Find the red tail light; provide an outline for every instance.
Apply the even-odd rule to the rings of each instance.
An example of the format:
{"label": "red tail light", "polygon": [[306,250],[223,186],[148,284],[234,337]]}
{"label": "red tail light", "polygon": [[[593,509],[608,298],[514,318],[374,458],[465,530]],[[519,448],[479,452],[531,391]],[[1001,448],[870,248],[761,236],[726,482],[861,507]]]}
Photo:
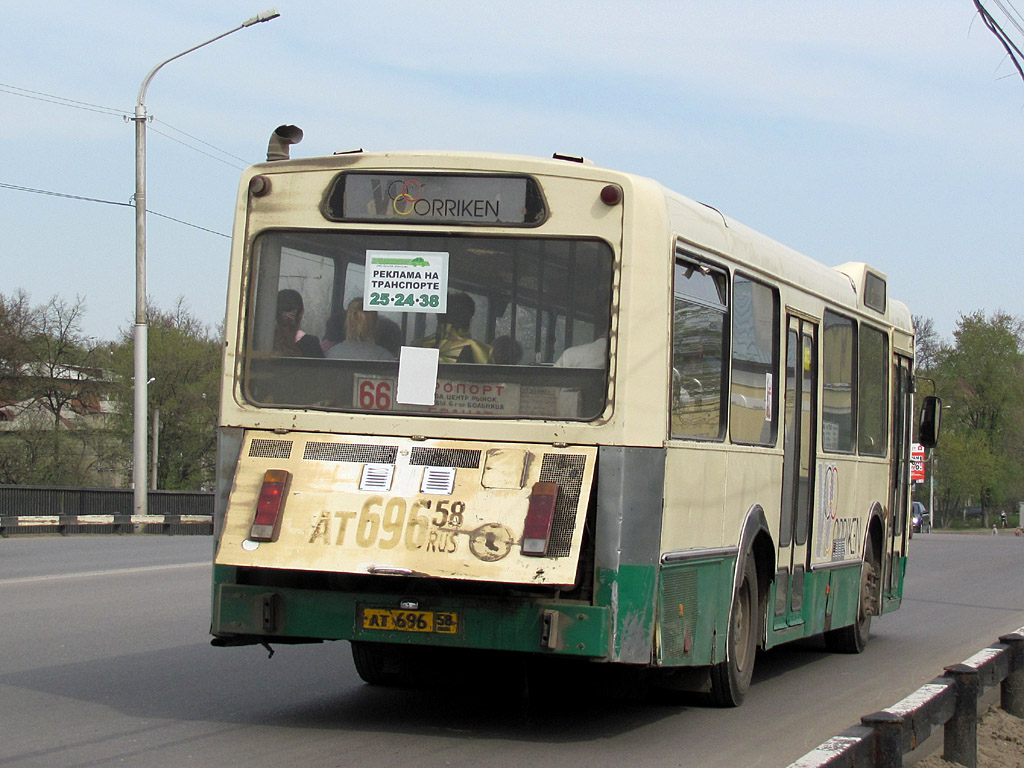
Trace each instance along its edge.
{"label": "red tail light", "polygon": [[524,525],[523,537],[521,550],[523,555],[534,556],[544,556],[547,551],[554,516],[558,487],[556,483],[550,482],[536,482],[533,487],[529,500],[529,506]]}
{"label": "red tail light", "polygon": [[276,538],[280,525],[281,515],[290,477],[290,473],[284,470],[266,470],[257,503],[256,514],[250,530],[249,539],[256,541],[272,541]]}

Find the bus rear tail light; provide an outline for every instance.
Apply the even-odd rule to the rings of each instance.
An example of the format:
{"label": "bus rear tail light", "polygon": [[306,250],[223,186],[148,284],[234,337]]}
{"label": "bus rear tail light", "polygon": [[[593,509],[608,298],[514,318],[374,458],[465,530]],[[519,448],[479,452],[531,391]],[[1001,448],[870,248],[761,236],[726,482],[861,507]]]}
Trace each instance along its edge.
{"label": "bus rear tail light", "polygon": [[266,470],[258,499],[255,517],[250,530],[249,538],[254,541],[270,542],[275,540],[279,531],[284,501],[290,479],[290,473],[284,470],[272,470]]}
{"label": "bus rear tail light", "polygon": [[523,555],[534,556],[544,556],[547,552],[553,521],[558,490],[558,484],[551,482],[536,482],[533,487],[529,500],[528,510],[524,524],[522,545],[521,550]]}

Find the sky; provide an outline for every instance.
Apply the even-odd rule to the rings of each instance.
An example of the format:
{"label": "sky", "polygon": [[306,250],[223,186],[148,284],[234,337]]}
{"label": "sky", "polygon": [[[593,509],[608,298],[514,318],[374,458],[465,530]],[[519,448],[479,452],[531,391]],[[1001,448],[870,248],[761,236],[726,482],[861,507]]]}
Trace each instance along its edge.
{"label": "sky", "polygon": [[[150,123],[147,157],[147,292],[154,305],[169,310],[182,298],[195,316],[213,328],[223,322],[232,219],[241,171],[264,158],[271,131],[280,124],[297,124],[306,134],[291,156],[309,157],[347,150],[467,150],[549,157],[555,152],[585,156],[599,165],[652,178],[828,265],[864,260],[889,276],[889,291],[950,341],[960,314],[1001,311],[1024,317],[1021,184],[1024,175],[1024,85],[997,40],[984,26],[970,0],[669,1],[519,0],[515,3],[278,0],[279,18],[241,30],[168,64],[153,78],[145,98]],[[0,294],[27,291],[35,305],[56,298],[85,301],[82,333],[98,341],[114,340],[131,330],[135,309],[134,129],[130,121],[141,83],[157,63],[238,26],[274,0],[91,1],[5,2],[0,73]],[[1024,34],[988,0],[984,4],[1022,48]]]}

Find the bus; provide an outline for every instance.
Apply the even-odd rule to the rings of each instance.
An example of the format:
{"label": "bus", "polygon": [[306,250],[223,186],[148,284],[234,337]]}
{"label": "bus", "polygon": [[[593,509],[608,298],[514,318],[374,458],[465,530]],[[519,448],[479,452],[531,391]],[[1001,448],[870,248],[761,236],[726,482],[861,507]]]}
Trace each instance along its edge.
{"label": "bus", "polygon": [[351,152],[302,160],[288,156],[301,131],[284,125],[273,136],[267,162],[250,167],[241,178],[231,255],[219,428],[212,636],[218,647],[350,640],[356,672],[370,685],[402,684],[439,653],[502,652],[550,670],[551,658],[620,666],[707,694],[716,706],[738,706],[749,688],[756,651],[820,633],[836,652],[860,652],[868,640],[872,618],[900,607],[910,531],[909,456],[911,437],[933,443],[938,409],[932,397],[914,414],[914,333],[908,308],[888,295],[886,274],[862,262],[829,268],[651,180],[557,153],[551,159],[449,152]]}

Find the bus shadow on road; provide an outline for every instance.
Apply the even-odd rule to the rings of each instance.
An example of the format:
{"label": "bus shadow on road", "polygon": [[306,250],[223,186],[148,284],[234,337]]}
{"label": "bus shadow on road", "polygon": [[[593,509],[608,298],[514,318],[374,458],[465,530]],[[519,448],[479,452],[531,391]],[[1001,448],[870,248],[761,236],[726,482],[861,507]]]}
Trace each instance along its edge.
{"label": "bus shadow on road", "polygon": [[143,651],[0,674],[0,686],[42,694],[56,722],[102,708],[114,722],[156,718],[190,730],[201,724],[217,723],[232,726],[268,726],[325,731],[399,733],[473,739],[505,739],[534,742],[569,743],[604,738],[642,728],[685,711],[687,703],[667,705],[644,686],[610,666],[590,664],[547,670],[548,678],[527,675],[517,663],[482,664],[477,656],[468,664],[439,663],[411,685],[402,687],[368,686],[357,678],[345,642],[328,645],[280,647],[271,660],[261,647],[225,650],[197,644],[151,652]]}
{"label": "bus shadow on road", "polygon": [[753,675],[753,685],[785,675],[797,669],[835,658],[837,654],[827,651],[822,636],[813,636],[782,645],[767,651],[759,651]]}
{"label": "bus shadow on road", "polygon": [[[533,669],[523,658],[471,653],[447,655],[422,674],[400,686],[373,686],[360,683],[339,696],[296,707],[285,717],[294,726],[444,735],[454,737],[555,743],[589,741],[639,729],[684,711],[687,705],[673,693],[671,706],[667,706],[668,698],[630,670],[595,664],[543,664]],[[700,706],[701,697],[692,698],[689,705]]]}
{"label": "bus shadow on road", "polygon": [[[701,720],[733,717],[735,710],[715,710],[704,695],[663,690],[651,676],[620,666],[588,663],[527,665],[524,658],[462,652],[440,656],[407,685],[392,687],[367,685],[357,678],[347,643],[279,647],[271,660],[261,647],[217,649],[201,643],[156,651],[130,652],[0,675],[0,684],[47,695],[56,722],[102,705],[116,719],[151,718],[174,722],[187,731],[213,723],[242,728],[259,726],[341,733],[399,733],[457,739],[507,740],[543,743],[578,743],[642,730],[661,721],[691,713]],[[759,684],[811,664],[842,658],[826,652],[820,639],[810,638],[758,655],[752,694],[756,696]]]}

